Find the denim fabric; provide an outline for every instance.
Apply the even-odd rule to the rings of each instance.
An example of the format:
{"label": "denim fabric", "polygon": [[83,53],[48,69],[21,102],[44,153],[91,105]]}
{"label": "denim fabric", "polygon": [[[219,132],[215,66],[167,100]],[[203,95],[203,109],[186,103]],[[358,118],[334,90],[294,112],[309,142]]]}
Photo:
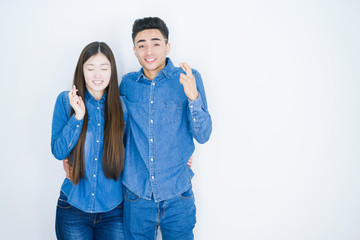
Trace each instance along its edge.
{"label": "denim fabric", "polygon": [[123,221],[123,205],[122,203],[109,212],[97,213],[86,213],[70,205],[67,201],[67,197],[61,191],[58,201],[56,215],[56,235],[59,240],[94,240],[92,239],[100,240],[124,240]]}
{"label": "denim fabric", "polygon": [[[81,178],[77,185],[73,185],[71,181],[67,179],[64,180],[61,190],[68,196],[68,202],[73,206],[85,212],[91,213],[106,212],[118,206],[122,201],[122,191],[121,176],[116,182],[112,179],[107,179],[104,174],[102,168],[103,141],[104,129],[104,111],[106,94],[98,101],[86,90],[85,99],[86,108],[88,115],[88,123],[84,148],[85,152],[85,173],[86,179]],[[77,120],[74,116],[70,116],[71,108],[68,97],[68,92],[61,92],[58,97],[55,106],[52,125],[51,150],[56,159],[62,160],[69,156],[70,153],[78,141],[83,124],[83,120]]]}
{"label": "denim fabric", "polygon": [[193,231],[196,221],[196,211],[194,195],[191,187],[180,195],[171,199],[158,202],[155,202],[154,199],[148,200],[141,198],[124,186],[124,228],[125,238],[128,240],[155,240],[158,227],[160,227],[163,240],[187,240],[194,239]]}
{"label": "denim fabric", "polygon": [[120,85],[120,93],[127,108],[128,116],[125,134],[126,149],[125,158],[125,166],[123,174],[123,184],[129,189],[144,199],[150,200],[152,195],[157,202],[175,197],[186,190],[191,185],[190,181],[194,174],[186,163],[193,153],[194,147],[193,137],[200,143],[204,143],[209,139],[212,128],[211,118],[208,111],[204,88],[200,74],[195,70],[191,71],[195,77],[199,96],[195,101],[189,101],[184,92],[183,86],[179,82],[180,74],[185,72],[180,68],[174,66],[169,58],[166,67],[158,72],[157,76],[152,80],[148,80],[143,73],[142,69],[138,72],[130,73],[124,76]]}

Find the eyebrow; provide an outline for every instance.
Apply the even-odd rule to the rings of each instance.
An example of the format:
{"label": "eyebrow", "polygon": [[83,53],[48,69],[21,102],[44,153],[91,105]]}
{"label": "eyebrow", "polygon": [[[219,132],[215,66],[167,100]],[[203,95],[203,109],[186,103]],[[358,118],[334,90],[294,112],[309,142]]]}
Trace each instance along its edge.
{"label": "eyebrow", "polygon": [[[161,41],[161,39],[157,38],[152,38],[151,41]],[[142,42],[146,42],[146,40],[144,39],[142,39],[136,42],[137,44]]]}
{"label": "eyebrow", "polygon": [[[111,64],[107,63],[102,63],[104,64],[100,64],[101,66],[105,65],[109,66]],[[85,65],[87,66],[94,66],[94,64],[89,63],[87,64]]]}

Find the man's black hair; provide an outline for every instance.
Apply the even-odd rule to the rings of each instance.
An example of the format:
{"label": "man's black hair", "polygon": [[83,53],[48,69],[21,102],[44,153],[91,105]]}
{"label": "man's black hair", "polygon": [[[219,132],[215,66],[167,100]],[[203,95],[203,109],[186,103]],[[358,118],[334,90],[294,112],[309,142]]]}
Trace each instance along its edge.
{"label": "man's black hair", "polygon": [[132,35],[133,43],[134,43],[136,35],[140,32],[144,30],[151,29],[158,29],[161,33],[165,39],[166,44],[168,41],[169,30],[168,29],[164,21],[157,17],[148,17],[144,18],[135,20],[134,25],[133,23]]}

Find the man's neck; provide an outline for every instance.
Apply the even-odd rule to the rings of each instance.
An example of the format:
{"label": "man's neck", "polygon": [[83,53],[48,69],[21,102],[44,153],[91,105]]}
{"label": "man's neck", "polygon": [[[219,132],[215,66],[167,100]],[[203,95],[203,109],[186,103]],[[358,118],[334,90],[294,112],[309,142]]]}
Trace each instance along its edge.
{"label": "man's neck", "polygon": [[144,75],[150,80],[152,80],[157,76],[158,72],[165,68],[167,64],[166,65],[166,61],[162,66],[156,69],[152,70],[148,70],[144,68],[143,69]]}
{"label": "man's neck", "polygon": [[144,70],[144,75],[145,75],[147,79],[152,80],[157,76],[157,73],[161,70],[157,70],[149,71],[144,69],[143,72]]}

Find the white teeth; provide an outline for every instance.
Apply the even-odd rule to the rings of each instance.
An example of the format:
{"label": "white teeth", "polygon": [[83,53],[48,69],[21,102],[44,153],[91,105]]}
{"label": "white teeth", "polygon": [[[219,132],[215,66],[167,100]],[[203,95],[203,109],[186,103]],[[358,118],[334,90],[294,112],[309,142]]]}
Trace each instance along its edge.
{"label": "white teeth", "polygon": [[156,59],[154,59],[146,59],[146,61],[152,61]]}
{"label": "white teeth", "polygon": [[99,84],[103,82],[100,80],[96,81],[92,81],[96,84]]}

